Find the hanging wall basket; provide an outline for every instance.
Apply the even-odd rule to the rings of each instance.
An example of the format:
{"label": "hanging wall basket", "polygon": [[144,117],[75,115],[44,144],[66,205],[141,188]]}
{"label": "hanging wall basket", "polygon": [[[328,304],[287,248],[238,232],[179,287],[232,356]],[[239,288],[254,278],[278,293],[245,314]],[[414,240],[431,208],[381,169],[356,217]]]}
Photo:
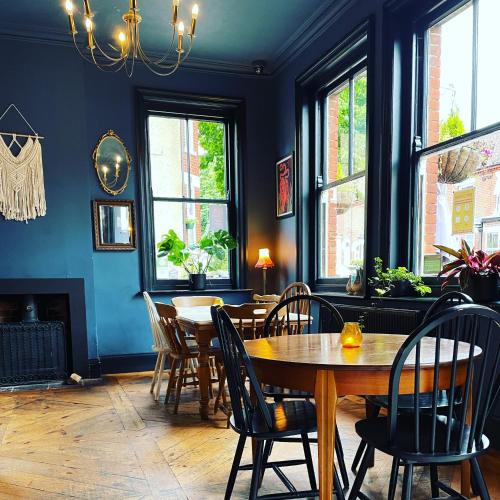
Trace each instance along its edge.
{"label": "hanging wall basket", "polygon": [[439,161],[438,182],[446,184],[456,184],[462,182],[471,176],[481,164],[481,157],[477,149],[469,146],[463,146],[443,153],[439,155]]}

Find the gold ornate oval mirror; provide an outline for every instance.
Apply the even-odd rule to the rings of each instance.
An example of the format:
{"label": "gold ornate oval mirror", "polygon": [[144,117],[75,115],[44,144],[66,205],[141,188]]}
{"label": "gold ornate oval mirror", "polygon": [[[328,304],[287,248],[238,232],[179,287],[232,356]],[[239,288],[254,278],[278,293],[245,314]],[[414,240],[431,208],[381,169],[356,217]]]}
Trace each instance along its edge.
{"label": "gold ornate oval mirror", "polygon": [[131,165],[131,158],[123,142],[114,131],[110,130],[102,135],[94,151],[93,156],[94,164],[101,187],[108,193],[115,196],[121,193],[126,189],[128,182]]}

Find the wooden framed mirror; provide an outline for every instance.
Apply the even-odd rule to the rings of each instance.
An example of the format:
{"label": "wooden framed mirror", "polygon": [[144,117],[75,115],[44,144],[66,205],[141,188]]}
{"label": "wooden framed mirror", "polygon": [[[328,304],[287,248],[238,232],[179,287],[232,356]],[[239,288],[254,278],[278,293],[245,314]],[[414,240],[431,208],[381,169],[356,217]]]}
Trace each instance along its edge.
{"label": "wooden framed mirror", "polygon": [[95,250],[127,251],[136,249],[135,226],[134,201],[130,200],[93,200],[94,236]]}
{"label": "wooden framed mirror", "polygon": [[127,188],[131,166],[131,157],[124,143],[114,131],[110,130],[102,135],[93,153],[94,166],[101,186],[105,192],[114,196],[123,192]]}

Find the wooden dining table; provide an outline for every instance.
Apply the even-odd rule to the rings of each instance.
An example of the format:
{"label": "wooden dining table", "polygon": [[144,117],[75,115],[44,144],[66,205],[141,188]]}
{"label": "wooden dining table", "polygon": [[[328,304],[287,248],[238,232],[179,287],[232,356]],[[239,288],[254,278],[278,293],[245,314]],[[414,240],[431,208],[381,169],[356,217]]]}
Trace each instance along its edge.
{"label": "wooden dining table", "polygon": [[[319,486],[321,499],[332,499],[336,406],[338,397],[346,395],[387,395],[389,391],[389,380],[391,368],[397,352],[407,337],[403,335],[366,333],[361,348],[343,348],[340,343],[340,335],[323,333],[266,338],[246,341],[245,345],[260,382],[267,384],[313,393],[316,405],[317,419]],[[420,392],[432,391],[435,361],[435,338],[425,337],[421,343],[421,367]],[[440,372],[440,388],[449,388],[450,366],[453,356],[453,341],[442,340],[439,356]],[[414,392],[414,357],[410,356],[401,375],[400,394],[409,394]],[[470,344],[460,342],[458,352],[457,385],[464,382]],[[462,491],[471,481],[462,479]],[[474,355],[479,355],[481,351],[477,346]]]}
{"label": "wooden dining table", "polygon": [[[199,412],[202,419],[207,420],[209,408],[209,386],[211,382],[209,359],[209,355],[212,339],[216,337],[217,333],[213,324],[209,306],[195,306],[191,307],[177,307],[177,321],[181,329],[188,334],[195,337],[199,349],[198,361],[199,365],[198,370],[198,375],[200,387],[200,397]],[[299,318],[297,314],[290,313],[287,321],[289,325],[297,324]],[[308,315],[300,314],[300,320],[304,325],[308,318]],[[264,320],[257,320],[257,324],[261,321],[263,325]],[[256,303],[256,311],[260,304]]]}

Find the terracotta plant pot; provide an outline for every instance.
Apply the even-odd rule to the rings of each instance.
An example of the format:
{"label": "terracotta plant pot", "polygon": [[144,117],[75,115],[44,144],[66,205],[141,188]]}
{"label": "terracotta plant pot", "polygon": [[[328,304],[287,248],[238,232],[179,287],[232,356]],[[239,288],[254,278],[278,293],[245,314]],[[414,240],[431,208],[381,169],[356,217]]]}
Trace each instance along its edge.
{"label": "terracotta plant pot", "polygon": [[498,298],[498,276],[495,274],[483,275],[467,273],[463,279],[461,277],[460,282],[462,291],[470,296],[476,303],[487,303],[496,301]]}

